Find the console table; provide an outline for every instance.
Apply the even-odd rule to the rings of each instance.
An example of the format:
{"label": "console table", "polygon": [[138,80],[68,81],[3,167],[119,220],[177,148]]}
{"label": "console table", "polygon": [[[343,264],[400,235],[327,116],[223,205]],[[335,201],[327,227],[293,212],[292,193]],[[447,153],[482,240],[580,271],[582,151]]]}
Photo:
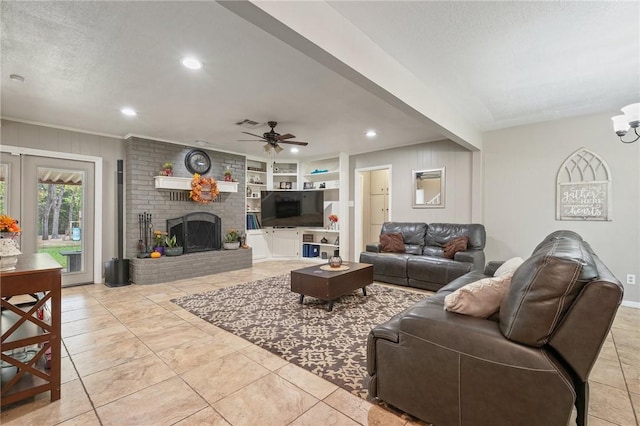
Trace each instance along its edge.
{"label": "console table", "polygon": [[0,327],[2,352],[0,356],[1,362],[1,407],[6,405],[50,390],[51,402],[60,399],[61,346],[61,266],[49,255],[45,253],[20,255],[15,270],[0,272],[0,305],[2,309]]}

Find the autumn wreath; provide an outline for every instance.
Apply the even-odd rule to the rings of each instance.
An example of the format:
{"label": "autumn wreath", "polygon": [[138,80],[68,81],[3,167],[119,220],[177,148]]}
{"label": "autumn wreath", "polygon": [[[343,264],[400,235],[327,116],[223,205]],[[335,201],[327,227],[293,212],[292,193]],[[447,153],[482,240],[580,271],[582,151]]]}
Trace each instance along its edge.
{"label": "autumn wreath", "polygon": [[215,179],[208,177],[203,177],[196,173],[193,177],[191,184],[192,189],[190,192],[190,197],[193,201],[205,204],[216,199],[219,193],[218,186]]}

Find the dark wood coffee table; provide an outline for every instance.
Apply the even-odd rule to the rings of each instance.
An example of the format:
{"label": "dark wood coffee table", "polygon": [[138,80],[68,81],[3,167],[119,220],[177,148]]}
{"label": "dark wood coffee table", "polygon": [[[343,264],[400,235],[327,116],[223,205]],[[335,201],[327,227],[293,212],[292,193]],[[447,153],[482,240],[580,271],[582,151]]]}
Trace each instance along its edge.
{"label": "dark wood coffee table", "polygon": [[321,265],[317,265],[301,269],[291,271],[291,291],[300,294],[299,302],[303,304],[304,296],[311,296],[329,302],[328,307],[328,311],[332,310],[334,302],[339,297],[361,288],[366,297],[366,286],[373,283],[373,265],[350,262],[344,262],[343,265],[350,268],[344,271],[322,270]]}

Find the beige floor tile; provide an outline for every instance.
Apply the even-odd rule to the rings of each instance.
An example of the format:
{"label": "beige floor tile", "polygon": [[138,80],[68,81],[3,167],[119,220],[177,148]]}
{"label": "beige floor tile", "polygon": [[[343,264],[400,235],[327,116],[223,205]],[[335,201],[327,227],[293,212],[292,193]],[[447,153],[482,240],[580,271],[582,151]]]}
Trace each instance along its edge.
{"label": "beige floor tile", "polygon": [[63,338],[71,337],[77,335],[106,328],[118,322],[118,320],[112,315],[108,313],[108,314],[99,315],[73,321],[67,322],[61,324],[61,334]]}
{"label": "beige floor tile", "polygon": [[291,426],[316,426],[321,423],[324,426],[356,426],[360,424],[331,407],[322,402],[320,402],[314,406],[299,417],[291,424]]}
{"label": "beige floor tile", "polygon": [[617,360],[598,359],[595,364],[589,377],[590,382],[594,381],[603,384],[611,386],[622,390],[626,390],[626,384],[619,361]]}
{"label": "beige floor tile", "polygon": [[172,313],[168,312],[160,317],[151,317],[139,319],[124,323],[130,331],[137,336],[146,334],[155,333],[176,326],[182,326],[187,324],[182,318]]}
{"label": "beige floor tile", "polygon": [[212,335],[205,338],[196,340],[158,352],[158,356],[162,359],[177,373],[183,373],[187,371],[203,365],[234,352],[229,346],[220,344]]}
{"label": "beige floor tile", "polygon": [[212,407],[208,406],[203,409],[181,421],[175,424],[177,426],[229,426],[231,425],[218,413],[212,408]]}
{"label": "beige floor tile", "polygon": [[101,426],[101,424],[97,417],[95,412],[92,409],[92,411],[85,413],[64,422],[59,424],[59,426]]}
{"label": "beige floor tile", "polygon": [[163,301],[157,302],[158,305],[171,312],[174,313],[177,311],[183,310],[181,307],[175,304],[169,300],[165,300],[167,301]]}
{"label": "beige floor tile", "polygon": [[81,294],[67,296],[63,296],[61,306],[61,312],[64,312],[81,309],[84,309],[95,306],[100,305],[100,303],[94,298],[84,292]]}
{"label": "beige floor tile", "polygon": [[153,385],[161,382],[176,375],[171,369],[155,355],[151,355],[84,377],[83,382],[95,406],[99,407]]}
{"label": "beige floor tile", "polygon": [[613,361],[619,361],[617,351],[612,339],[608,338],[610,339],[606,339],[603,345],[599,354],[598,359],[605,359]]}
{"label": "beige floor tile", "polygon": [[66,383],[78,379],[78,374],[74,366],[69,357],[61,358],[61,378],[60,376],[61,383]]}
{"label": "beige floor tile", "polygon": [[126,324],[134,322],[142,319],[149,318],[155,318],[159,321],[166,315],[171,315],[171,313],[162,307],[158,305],[154,302],[150,302],[154,305],[147,307],[136,307],[122,312],[114,313],[115,316],[122,322]]}
{"label": "beige floor tile", "polygon": [[368,412],[372,409],[373,405],[342,389],[338,389],[324,399],[323,402],[351,418],[361,424],[366,425],[368,422]]}
{"label": "beige floor tile", "polygon": [[184,322],[183,324],[167,328],[163,330],[138,335],[139,338],[155,352],[159,352],[169,348],[181,345],[189,342],[207,338],[209,335],[198,328],[188,323]]}
{"label": "beige floor tile", "polygon": [[120,340],[113,344],[81,352],[72,356],[73,361],[77,369],[81,376],[85,377],[98,372],[147,356],[152,355],[152,351],[136,337],[129,338]]}
{"label": "beige floor tile", "polygon": [[368,417],[366,425],[370,426],[401,426],[405,424],[407,420],[403,418],[398,414],[388,411],[381,407],[376,405],[372,405],[368,412]]}
{"label": "beige floor tile", "polygon": [[280,377],[272,373],[256,381],[212,405],[226,419],[235,426],[259,424],[267,419],[270,424],[277,425],[286,425],[290,423],[318,402],[318,400]]}
{"label": "beige floor tile", "polygon": [[99,304],[97,304],[89,307],[72,310],[61,312],[61,323],[63,323],[80,320],[86,318],[90,318],[102,315],[106,315],[111,314],[106,308]]}
{"label": "beige floor tile", "polygon": [[633,366],[622,364],[623,373],[628,387],[628,389],[631,393],[640,394],[640,365]]}
{"label": "beige floor tile", "polygon": [[102,407],[96,408],[103,425],[170,425],[187,418],[207,406],[205,401],[178,377],[174,377],[127,396]]}
{"label": "beige floor tile", "polygon": [[590,384],[590,390],[589,413],[595,417],[621,425],[633,425],[637,423],[633,412],[628,392],[594,382]]}
{"label": "beige floor tile", "polygon": [[68,351],[71,355],[79,353],[83,351],[89,350],[104,346],[109,345],[127,338],[133,337],[133,335],[121,322],[102,329],[81,334],[63,339]]}
{"label": "beige floor tile", "polygon": [[316,375],[293,364],[287,364],[287,365],[278,370],[277,374],[281,377],[290,382],[319,399],[323,399],[339,388],[337,386],[327,381]]}
{"label": "beige floor tile", "polygon": [[81,414],[91,411],[92,407],[79,379],[61,385],[61,398],[56,401],[50,402],[48,393],[39,394],[39,398],[34,400],[7,410],[3,410],[0,414],[1,425],[54,425],[73,418]]}
{"label": "beige floor tile", "polygon": [[640,394],[632,393],[630,395],[633,407],[636,417],[636,419],[640,419]]}
{"label": "beige floor tile", "polygon": [[629,346],[622,344],[616,343],[616,347],[619,359],[622,364],[630,366],[640,366],[640,346]]}
{"label": "beige floor tile", "polygon": [[288,364],[288,362],[282,358],[278,356],[273,354],[268,351],[257,346],[252,344],[243,348],[241,352],[249,358],[271,371],[274,371]]}
{"label": "beige floor tile", "polygon": [[[619,426],[615,424],[602,419],[589,415],[588,416],[588,425],[591,426]],[[571,424],[567,426],[573,426],[574,423],[571,423]]]}
{"label": "beige floor tile", "polygon": [[235,352],[181,374],[182,378],[211,404],[233,393],[264,376],[268,375],[270,371],[264,368],[240,353]]}

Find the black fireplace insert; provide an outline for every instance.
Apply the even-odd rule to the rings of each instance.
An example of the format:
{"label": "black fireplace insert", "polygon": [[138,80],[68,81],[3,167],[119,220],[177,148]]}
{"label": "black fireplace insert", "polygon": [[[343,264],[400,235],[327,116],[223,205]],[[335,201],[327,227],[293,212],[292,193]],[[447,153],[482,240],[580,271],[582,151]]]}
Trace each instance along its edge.
{"label": "black fireplace insert", "polygon": [[184,253],[190,253],[215,250],[221,249],[222,244],[221,221],[220,217],[214,214],[206,212],[195,212],[176,218],[167,220],[167,231],[170,236],[176,235],[177,245],[182,246]]}

